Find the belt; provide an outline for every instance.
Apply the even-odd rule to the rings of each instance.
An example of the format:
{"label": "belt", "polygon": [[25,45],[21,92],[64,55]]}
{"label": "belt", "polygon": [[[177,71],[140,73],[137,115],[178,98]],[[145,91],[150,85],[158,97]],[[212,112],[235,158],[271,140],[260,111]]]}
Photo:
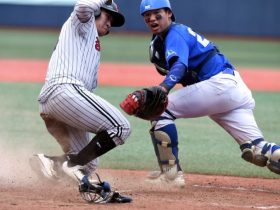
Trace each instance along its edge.
{"label": "belt", "polygon": [[223,70],[222,73],[225,74],[235,75],[234,72],[235,71],[231,68],[227,68]]}

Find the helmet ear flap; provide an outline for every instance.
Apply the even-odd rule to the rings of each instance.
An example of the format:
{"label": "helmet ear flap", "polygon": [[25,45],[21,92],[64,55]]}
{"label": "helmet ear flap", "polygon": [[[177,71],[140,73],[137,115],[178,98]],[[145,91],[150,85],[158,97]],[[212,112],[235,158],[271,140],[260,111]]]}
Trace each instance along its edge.
{"label": "helmet ear flap", "polygon": [[96,11],[94,11],[94,15],[95,17],[99,17],[101,13],[101,10],[103,10],[112,15],[113,19],[111,25],[111,26],[115,27],[119,27],[123,25],[125,22],[125,17],[119,12],[117,4],[112,0],[109,0],[104,4]]}
{"label": "helmet ear flap", "polygon": [[100,16],[101,12],[101,9],[97,9],[99,10],[94,11],[94,16],[96,17]]}
{"label": "helmet ear flap", "polygon": [[[100,16],[101,12],[101,9],[102,5],[98,10],[94,11],[94,16],[96,17]],[[104,7],[105,6],[106,8],[106,5],[112,5],[112,0],[108,0],[108,2],[107,0],[103,6]]]}

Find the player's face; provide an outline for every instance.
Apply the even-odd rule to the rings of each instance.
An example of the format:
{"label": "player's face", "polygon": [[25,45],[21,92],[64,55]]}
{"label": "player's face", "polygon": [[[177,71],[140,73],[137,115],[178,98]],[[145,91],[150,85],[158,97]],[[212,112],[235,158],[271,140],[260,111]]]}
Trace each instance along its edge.
{"label": "player's face", "polygon": [[113,17],[108,13],[106,11],[102,10],[100,16],[96,19],[96,23],[97,31],[99,36],[103,36],[107,35],[110,31],[112,20]]}
{"label": "player's face", "polygon": [[162,9],[156,9],[158,10],[153,10],[145,12],[144,15],[144,20],[148,27],[154,35],[155,34],[159,34],[167,30],[169,26],[172,22],[171,17],[172,17],[172,13],[168,10]]}

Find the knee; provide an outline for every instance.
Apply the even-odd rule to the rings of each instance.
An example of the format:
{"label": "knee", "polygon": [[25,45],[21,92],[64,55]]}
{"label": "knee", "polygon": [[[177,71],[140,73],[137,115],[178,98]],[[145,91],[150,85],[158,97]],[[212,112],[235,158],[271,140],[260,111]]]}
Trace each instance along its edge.
{"label": "knee", "polygon": [[161,169],[165,174],[165,176],[169,179],[173,179],[176,177],[177,173],[181,168],[179,164],[178,151],[178,137],[176,128],[174,123],[170,123],[172,124],[167,124],[163,127],[156,129],[153,126],[150,132],[150,133],[155,152],[158,160],[159,165]]}
{"label": "knee", "polygon": [[249,142],[241,145],[240,148],[242,152],[242,153],[241,157],[246,161],[254,164],[258,166],[263,167],[267,165],[268,157],[261,153],[261,149],[260,149],[255,145],[251,143],[253,142]]}
{"label": "knee", "polygon": [[280,174],[280,146],[279,146],[274,143],[269,143],[265,141],[261,138],[262,139],[253,140],[255,141],[245,143],[240,146],[241,152],[242,150],[242,155],[241,157],[245,160],[258,166],[263,167],[267,166],[268,169],[277,174]]}
{"label": "knee", "polygon": [[113,128],[107,131],[110,136],[116,144],[116,145],[120,145],[125,143],[130,135],[131,133],[131,126],[128,120],[123,120],[123,121]]}
{"label": "knee", "polygon": [[47,114],[41,113],[40,115],[41,117],[44,121],[45,125],[47,129],[50,133],[53,133],[53,130],[55,130],[57,126],[56,127],[57,121],[52,118],[50,118]]}
{"label": "knee", "polygon": [[132,131],[130,123],[126,120],[122,125],[121,128],[122,130],[122,134],[120,136],[123,142],[125,142],[130,135],[131,133],[131,129]]}

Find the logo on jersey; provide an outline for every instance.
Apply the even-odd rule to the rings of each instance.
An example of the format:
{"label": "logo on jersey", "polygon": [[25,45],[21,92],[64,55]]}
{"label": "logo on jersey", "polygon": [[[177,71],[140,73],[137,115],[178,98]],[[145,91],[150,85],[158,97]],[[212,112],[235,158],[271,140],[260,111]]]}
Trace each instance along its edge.
{"label": "logo on jersey", "polygon": [[101,50],[100,41],[98,37],[96,37],[95,45],[95,49],[98,51],[100,51]]}
{"label": "logo on jersey", "polygon": [[174,75],[170,75],[169,78],[173,81],[177,81],[177,77]]}

